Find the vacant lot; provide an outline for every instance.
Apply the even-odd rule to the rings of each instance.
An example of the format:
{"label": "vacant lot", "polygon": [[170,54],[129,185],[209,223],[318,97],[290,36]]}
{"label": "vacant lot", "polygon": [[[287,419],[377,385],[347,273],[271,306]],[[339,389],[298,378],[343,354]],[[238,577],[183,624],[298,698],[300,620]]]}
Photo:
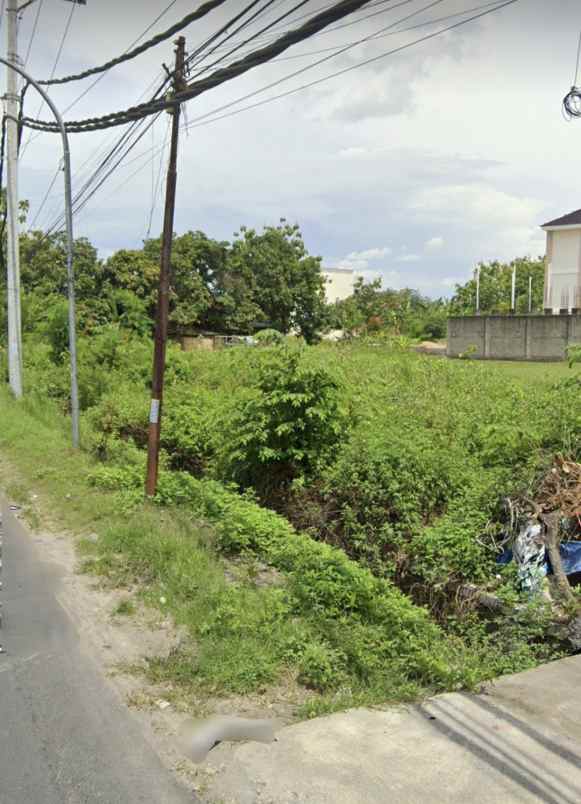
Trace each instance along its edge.
{"label": "vacant lot", "polygon": [[2,399],[4,423],[0,446],[20,467],[27,481],[53,500],[53,515],[79,530],[99,535],[84,545],[87,569],[119,584],[137,584],[145,601],[165,608],[189,631],[192,641],[167,660],[150,662],[149,677],[199,695],[252,694],[288,696],[307,714],[360,702],[409,699],[431,690],[473,686],[485,678],[526,667],[562,653],[564,646],[544,632],[545,611],[524,599],[518,616],[479,617],[462,592],[475,586],[513,603],[519,598],[511,568],[500,570],[495,563],[506,519],[504,497],[532,494],[557,453],[579,460],[581,435],[579,387],[566,367],[435,360],[384,346],[329,346],[300,349],[293,345],[189,354],[170,349],[162,442],[163,464],[155,507],[142,502],[150,363],[150,346],[109,329],[81,343],[84,454],[72,455],[66,445],[67,365],[52,361],[46,345],[29,345],[27,375],[32,401],[23,408]]}

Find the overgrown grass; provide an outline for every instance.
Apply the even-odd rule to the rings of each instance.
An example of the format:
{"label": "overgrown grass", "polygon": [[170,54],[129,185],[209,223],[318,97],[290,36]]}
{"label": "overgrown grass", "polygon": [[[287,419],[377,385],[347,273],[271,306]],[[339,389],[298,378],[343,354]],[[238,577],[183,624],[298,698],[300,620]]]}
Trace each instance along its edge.
{"label": "overgrown grass", "polygon": [[[168,662],[150,662],[151,678],[181,683],[185,692],[224,695],[262,689],[276,682],[284,670],[283,645],[311,640],[310,626],[299,617],[281,619],[280,602],[284,589],[258,588],[249,583],[228,584],[222,559],[215,554],[208,531],[182,512],[162,510],[147,504],[128,512],[120,511],[119,496],[96,489],[87,482],[95,463],[86,454],[69,449],[69,434],[64,420],[47,406],[14,403],[3,388],[0,392],[1,419],[0,452],[9,462],[0,466],[2,486],[26,508],[34,491],[45,516],[43,520],[55,528],[69,529],[81,538],[86,571],[107,577],[120,586],[139,583],[147,601],[172,615],[177,624],[185,626],[192,639],[180,655],[172,656]],[[20,475],[17,481],[12,473],[13,465]],[[91,533],[92,540],[82,539]]]}
{"label": "overgrown grass", "polygon": [[[141,501],[147,407],[142,347],[108,340],[95,346],[95,376],[86,371],[84,442],[100,462],[69,450],[65,420],[47,403],[14,404],[2,391],[3,428],[0,448],[20,469],[27,485],[41,489],[57,525],[100,538],[83,542],[88,569],[121,585],[139,583],[148,602],[169,612],[189,633],[192,641],[166,660],[150,661],[149,674],[154,681],[167,680],[196,695],[261,692],[276,684],[304,685],[314,691],[302,713],[315,713],[348,705],[410,699],[435,690],[471,687],[494,675],[530,667],[561,650],[538,632],[544,612],[523,610],[519,620],[491,624],[458,614],[449,604],[461,582],[490,583],[496,576],[493,543],[482,538],[496,522],[502,495],[530,487],[555,450],[580,454],[581,412],[575,405],[575,387],[553,390],[546,381],[534,389],[507,378],[505,365],[434,360],[384,347],[320,347],[296,356],[273,350],[184,355],[170,350],[161,478],[156,506]],[[251,571],[227,575],[224,563],[232,558],[250,566],[258,559],[279,572],[270,586],[257,585]],[[39,388],[53,394],[51,367],[40,355],[31,370]],[[436,621],[419,603],[429,604]],[[53,393],[62,402],[60,385]]]}

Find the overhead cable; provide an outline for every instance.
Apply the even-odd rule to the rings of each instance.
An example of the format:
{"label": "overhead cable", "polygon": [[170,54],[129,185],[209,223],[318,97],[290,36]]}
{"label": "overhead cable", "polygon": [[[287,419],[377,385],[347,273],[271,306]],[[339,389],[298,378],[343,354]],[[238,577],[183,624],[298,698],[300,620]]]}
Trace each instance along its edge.
{"label": "overhead cable", "polygon": [[569,121],[575,118],[581,118],[581,87],[578,85],[579,71],[581,60],[581,33],[580,36],[577,51],[575,72],[572,86],[570,90],[562,101],[563,116]]}
{"label": "overhead cable", "polygon": [[[413,41],[387,51],[311,82],[238,109],[233,110],[221,115],[216,115],[216,112],[239,103],[248,97],[241,98],[200,117],[195,119],[187,126],[182,126],[186,130],[208,125],[223,119],[255,108],[283,98],[310,87],[324,82],[337,76],[347,73],[405,50],[453,30],[517,2],[519,0],[508,0],[499,2],[492,9],[489,2],[473,9],[483,8],[484,10],[460,21],[419,38]],[[117,189],[124,186],[147,166],[152,153],[148,150],[126,163],[124,167],[128,167],[133,162],[143,160],[144,155],[148,158],[145,164],[140,165]],[[93,191],[83,206],[87,203],[95,193]],[[258,90],[250,95],[255,95],[264,90]],[[275,84],[286,80],[287,76]]]}
{"label": "overhead cable", "polygon": [[135,48],[102,65],[88,69],[80,73],[58,78],[37,82],[44,85],[62,84],[83,79],[107,71],[124,62],[135,58],[153,47],[170,38],[193,22],[201,18],[227,1],[225,0],[208,0],[202,5],[165,31],[157,35]]}
{"label": "overhead cable", "polygon": [[[327,26],[367,4],[370,0],[342,0],[330,9],[317,14],[297,29],[287,32],[273,43],[254,52],[222,69],[217,70],[206,78],[188,85],[183,90],[156,102],[143,104],[126,110],[99,117],[77,121],[67,122],[66,127],[68,132],[74,133],[111,127],[136,120],[182,103],[237,77],[262,64],[269,61],[292,46],[310,37]],[[58,133],[58,127],[50,121],[42,121],[24,117],[22,122],[30,128]]]}
{"label": "overhead cable", "polygon": [[200,127],[253,109],[284,98],[360,68],[369,64],[374,63],[416,45],[432,39],[515,3],[520,0],[505,0],[493,8],[489,8],[461,21],[402,45],[307,83],[241,108],[233,110],[217,116],[218,112],[225,110],[295,76],[327,59],[322,59],[271,84],[229,103],[215,109],[191,121],[189,125],[190,129]]}

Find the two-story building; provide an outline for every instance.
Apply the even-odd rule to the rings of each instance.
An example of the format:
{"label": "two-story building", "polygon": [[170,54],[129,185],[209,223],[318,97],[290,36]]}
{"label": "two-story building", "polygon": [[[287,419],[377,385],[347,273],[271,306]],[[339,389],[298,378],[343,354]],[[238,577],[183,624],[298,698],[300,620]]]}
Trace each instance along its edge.
{"label": "two-story building", "polygon": [[541,227],[546,233],[547,237],[545,271],[544,306],[546,310],[552,309],[554,313],[563,310],[581,310],[581,209],[546,223]]}

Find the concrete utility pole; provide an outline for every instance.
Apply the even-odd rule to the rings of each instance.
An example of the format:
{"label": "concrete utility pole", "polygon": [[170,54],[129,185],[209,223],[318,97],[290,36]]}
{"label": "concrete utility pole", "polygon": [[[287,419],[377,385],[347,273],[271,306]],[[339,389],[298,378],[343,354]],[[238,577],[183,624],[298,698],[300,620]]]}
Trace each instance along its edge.
{"label": "concrete utility pole", "polygon": [[[7,142],[6,146],[7,180],[6,198],[7,208],[7,287],[8,327],[8,362],[10,387],[15,398],[22,398],[22,347],[20,285],[18,173],[18,99],[17,72],[7,65],[6,84],[6,111],[7,115],[6,126]],[[17,30],[18,0],[7,0],[6,11],[6,35],[7,61],[15,67],[19,67],[18,60]]]}
{"label": "concrete utility pole", "polygon": [[[172,118],[172,129],[170,155],[167,177],[164,223],[162,241],[155,336],[151,403],[148,442],[147,470],[145,492],[147,497],[154,497],[157,487],[162,409],[164,383],[166,350],[168,326],[171,259],[177,178],[177,160],[179,127],[181,110],[179,102],[170,111]],[[174,93],[182,88],[185,57],[185,39],[181,36],[176,42],[176,55],[173,85]]]}
{"label": "concrete utility pole", "polygon": [[528,303],[528,310],[529,314],[532,313],[532,275],[529,275],[529,282]]}
{"label": "concrete utility pole", "polygon": [[476,294],[476,314],[480,314],[480,266],[477,266],[475,270]]}

